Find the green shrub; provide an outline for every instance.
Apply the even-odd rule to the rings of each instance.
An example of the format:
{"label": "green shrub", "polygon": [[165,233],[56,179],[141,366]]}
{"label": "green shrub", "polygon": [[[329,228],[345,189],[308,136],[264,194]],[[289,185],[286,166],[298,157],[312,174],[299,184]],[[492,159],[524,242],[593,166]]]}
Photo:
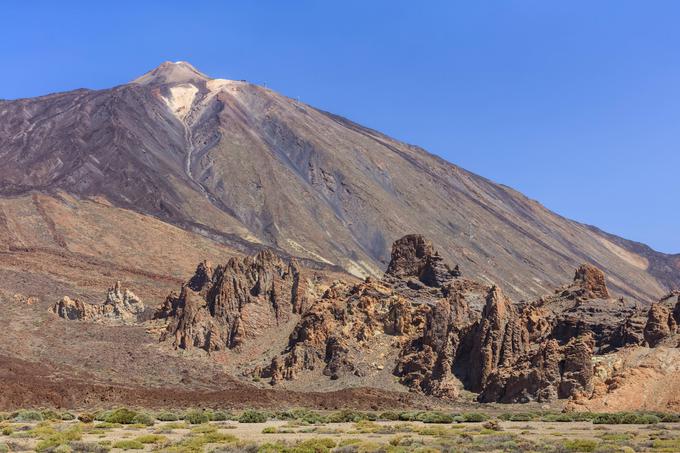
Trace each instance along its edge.
{"label": "green shrub", "polygon": [[399,413],[399,420],[404,421],[416,421],[417,419],[420,414],[420,412],[414,411],[410,411],[406,412],[403,412]]}
{"label": "green shrub", "polygon": [[[79,427],[75,427],[64,431],[56,431],[52,429],[45,429],[38,435],[42,438],[37,444],[35,448],[37,452],[46,451],[54,451],[55,447],[66,445],[72,441],[79,441],[82,437],[82,433]],[[39,431],[37,427],[35,431]]]}
{"label": "green shrub", "polygon": [[2,443],[0,443],[0,453],[8,453],[10,451],[8,446],[6,444]]}
{"label": "green shrub", "polygon": [[429,423],[448,424],[453,423],[454,419],[452,415],[446,414],[439,412],[424,412],[423,415],[417,418],[424,423]]}
{"label": "green shrub", "polygon": [[176,414],[172,412],[166,412],[161,412],[157,414],[156,415],[156,419],[159,421],[176,421],[180,420],[181,417]]}
{"label": "green shrub", "polygon": [[541,417],[541,421],[546,422],[570,422],[574,421],[573,414],[567,413],[560,413],[558,414],[547,414]]}
{"label": "green shrub", "polygon": [[270,427],[265,427],[262,431],[263,434],[273,434],[278,432],[277,428],[272,426],[268,426]]}
{"label": "green shrub", "polygon": [[69,412],[62,412],[60,415],[60,419],[63,421],[69,421],[77,419],[75,418],[77,417],[73,414]]}
{"label": "green shrub", "polygon": [[655,416],[659,417],[660,421],[664,423],[675,423],[680,422],[680,414],[662,413],[654,413],[651,415],[657,415]]}
{"label": "green shrub", "polygon": [[378,418],[381,420],[395,421],[399,420],[399,414],[395,412],[391,411],[388,411],[381,413]]}
{"label": "green shrub", "polygon": [[595,451],[598,445],[598,441],[587,439],[576,439],[574,440],[569,440],[564,442],[564,447],[567,451],[576,452],[591,452]]}
{"label": "green shrub", "polygon": [[486,414],[482,413],[477,413],[474,412],[470,413],[465,413],[461,414],[461,415],[463,422],[474,423],[480,423],[488,420],[489,418]]}
{"label": "green shrub", "polygon": [[33,410],[21,410],[23,411],[18,411],[12,414],[11,417],[14,421],[25,422],[42,421],[43,417],[41,413],[37,411]]}
{"label": "green shrub", "polygon": [[107,453],[111,450],[110,446],[101,443],[89,442],[77,441],[73,441],[69,443],[70,451],[81,453]]}
{"label": "green shrub", "polygon": [[661,418],[653,414],[642,414],[637,417],[637,419],[636,423],[641,424],[656,424],[660,422],[661,422]]}
{"label": "green shrub", "polygon": [[121,440],[113,443],[113,448],[117,448],[125,450],[143,450],[145,445],[136,440]]}
{"label": "green shrub", "polygon": [[104,421],[109,423],[128,424],[132,424],[136,423],[135,418],[139,415],[134,411],[130,410],[126,408],[119,408],[107,414]]}
{"label": "green shrub", "polygon": [[336,446],[336,442],[329,438],[319,438],[317,439],[311,439],[300,442],[295,445],[294,452],[297,453],[325,453],[329,452]]}
{"label": "green shrub", "polygon": [[500,419],[506,421],[527,422],[535,419],[537,415],[530,413],[504,413],[499,416]]}
{"label": "green shrub", "polygon": [[61,420],[61,416],[58,412],[51,410],[44,410],[42,411],[41,412],[42,420]]}
{"label": "green shrub", "polygon": [[269,418],[267,414],[262,412],[251,410],[247,410],[240,415],[238,419],[239,423],[262,423],[266,422]]}
{"label": "green shrub", "polygon": [[94,417],[95,421],[105,422],[107,418],[113,411],[107,410],[105,411],[99,411],[95,412]]}
{"label": "green shrub", "polygon": [[208,414],[203,411],[193,410],[186,413],[185,418],[186,421],[192,424],[199,424],[206,423],[210,421]]}
{"label": "green shrub", "polygon": [[357,411],[347,410],[342,410],[342,411],[331,413],[333,414],[328,415],[327,420],[330,423],[357,422],[363,420],[370,420],[369,414]]}
{"label": "green shrub", "polygon": [[133,424],[138,424],[148,426],[153,426],[155,423],[155,418],[148,414],[144,413],[138,413],[133,419]]}
{"label": "green shrub", "polygon": [[231,420],[233,416],[232,414],[221,411],[217,411],[210,414],[210,420],[213,421],[224,421]]}
{"label": "green shrub", "polygon": [[3,435],[7,436],[11,435],[14,432],[14,428],[10,426],[5,426],[7,427],[3,427],[1,432],[2,432]]}
{"label": "green shrub", "polygon": [[167,442],[167,438],[164,436],[156,434],[146,434],[137,437],[132,440],[139,442],[143,444],[158,444]]}

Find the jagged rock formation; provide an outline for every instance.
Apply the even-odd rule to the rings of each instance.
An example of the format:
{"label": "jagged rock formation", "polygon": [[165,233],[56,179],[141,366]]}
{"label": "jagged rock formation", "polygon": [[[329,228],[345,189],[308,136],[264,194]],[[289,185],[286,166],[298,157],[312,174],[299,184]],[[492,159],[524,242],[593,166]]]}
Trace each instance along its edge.
{"label": "jagged rock formation", "polygon": [[609,299],[610,297],[606,284],[606,279],[604,273],[599,269],[594,266],[588,264],[584,264],[577,269],[574,278],[574,283],[578,286],[581,291],[575,292],[576,297],[582,297],[588,299]]}
{"label": "jagged rock formation", "polygon": [[422,285],[412,282],[411,277],[428,287],[440,287],[447,281],[455,277],[459,277],[461,273],[457,265],[453,270],[441,260],[439,253],[435,251],[432,243],[421,235],[410,234],[394,242],[391,255],[391,260],[385,273],[386,280],[392,277],[395,281],[407,280],[409,286],[415,289]]}
{"label": "jagged rock formation", "polygon": [[73,300],[66,296],[51,307],[50,311],[65,319],[72,320],[92,321],[116,323],[135,323],[144,311],[145,307],[141,300],[133,293],[127,289],[123,290],[119,281],[113,287],[109,288],[105,302],[101,305],[97,305],[85,303],[78,300]]}
{"label": "jagged rock formation", "polygon": [[533,400],[541,402],[562,398],[577,398],[588,396],[592,391],[593,366],[591,361],[592,353],[592,339],[588,335],[570,340],[565,346],[560,346],[557,340],[551,339],[540,345],[537,351],[529,353],[493,371],[489,376],[479,396],[479,402],[523,403]]}
{"label": "jagged rock formation", "polygon": [[299,313],[306,308],[308,293],[307,282],[295,260],[286,263],[270,250],[264,250],[253,257],[233,258],[226,263],[213,269],[211,264],[206,262],[199,264],[193,277],[181,289],[179,295],[171,294],[156,314],[156,318],[169,318],[169,325],[160,340],[171,340],[173,345],[178,348],[189,349],[195,347],[209,351],[239,348],[247,338],[255,338],[264,330],[284,324],[294,314]]}
{"label": "jagged rock formation", "polygon": [[645,343],[650,347],[654,347],[659,345],[666,339],[671,337],[678,332],[678,316],[680,313],[680,297],[679,295],[675,306],[669,304],[673,299],[668,297],[658,303],[652,304],[647,314],[647,321],[644,328],[643,334]]}
{"label": "jagged rock formation", "polygon": [[493,287],[489,292],[486,305],[482,313],[480,322],[472,332],[472,348],[470,352],[470,375],[468,379],[473,390],[478,391],[485,388],[490,375],[499,367],[508,366],[516,362],[521,354],[528,349],[528,332],[523,319],[511,302],[497,287]]}
{"label": "jagged rock formation", "polygon": [[267,379],[270,384],[284,387],[295,381],[337,381],[342,385],[365,385],[367,380],[395,378],[412,391],[449,399],[456,398],[463,389],[478,393],[478,401],[514,403],[560,399],[587,400],[595,395],[594,358],[614,353],[624,346],[672,344],[677,330],[675,318],[680,306],[675,293],[650,308],[610,297],[603,272],[587,263],[577,268],[572,282],[535,301],[516,304],[497,286],[488,286],[463,277],[459,268],[446,266],[430,242],[420,235],[408,235],[394,243],[392,260],[383,279],[368,278],[358,283],[336,280],[318,296],[321,287],[293,261],[287,263],[271,251],[263,251],[252,257],[234,258],[221,267],[203,261],[178,294],[171,294],[155,316],[169,321],[161,340],[171,341],[174,348],[200,348],[207,351],[240,350],[246,341],[259,342],[272,330],[287,325],[291,331],[286,346],[264,357],[252,359],[243,374]]}
{"label": "jagged rock formation", "polygon": [[270,378],[272,383],[294,379],[304,370],[323,369],[322,373],[332,379],[338,379],[342,373],[350,373],[360,376],[366,371],[357,363],[357,358],[378,336],[389,335],[404,337],[416,330],[422,319],[406,300],[394,294],[389,287],[370,279],[354,286],[338,282],[328,289],[321,298],[302,318],[290,336],[288,349],[281,356],[275,357],[271,364],[261,372],[261,377]]}
{"label": "jagged rock formation", "polygon": [[551,337],[565,343],[571,339],[588,333],[592,333],[596,351],[605,352],[635,341],[638,334],[640,307],[635,301],[610,298],[606,285],[604,273],[592,265],[584,264],[577,269],[572,283],[555,290],[554,295],[541,297],[524,308],[532,343],[539,342]]}

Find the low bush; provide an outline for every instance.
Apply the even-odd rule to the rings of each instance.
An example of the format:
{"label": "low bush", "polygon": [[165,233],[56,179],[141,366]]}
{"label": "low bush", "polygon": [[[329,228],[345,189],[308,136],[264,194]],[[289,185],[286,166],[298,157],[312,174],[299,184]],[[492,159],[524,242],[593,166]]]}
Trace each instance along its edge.
{"label": "low bush", "polygon": [[42,413],[34,410],[21,410],[11,414],[10,418],[14,420],[14,421],[25,422],[42,421],[43,419]]}
{"label": "low bush", "polygon": [[541,421],[546,422],[570,422],[574,421],[573,413],[560,413],[552,414],[547,414],[541,417]]}
{"label": "low bush", "polygon": [[127,424],[134,424],[138,422],[134,421],[139,414],[137,412],[130,410],[126,408],[120,408],[115,410],[114,410],[105,415],[104,421],[108,423]]}
{"label": "low bush", "polygon": [[603,413],[597,414],[593,417],[592,422],[594,424],[655,424],[661,422],[662,420],[659,416],[649,413],[635,413],[626,412],[622,413]]}
{"label": "low bush", "polygon": [[239,417],[238,420],[239,423],[262,423],[266,422],[269,418],[268,414],[263,412],[251,410],[244,411]]}
{"label": "low bush", "polygon": [[136,437],[132,440],[139,442],[143,444],[161,444],[167,442],[167,438],[164,436],[156,434],[147,434]]}
{"label": "low bush", "polygon": [[300,442],[298,442],[293,450],[296,453],[325,453],[329,452],[336,446],[336,442],[329,438],[310,439]]}
{"label": "low bush", "polygon": [[69,447],[73,453],[107,453],[111,450],[110,446],[97,443],[93,442],[73,441],[69,443]]}
{"label": "low bush", "polygon": [[381,420],[395,421],[399,420],[399,414],[395,412],[391,411],[387,411],[380,414],[379,414],[378,418]]}
{"label": "low bush", "polygon": [[177,414],[173,412],[164,411],[156,414],[156,419],[159,421],[177,421],[181,419],[182,417]]}
{"label": "low bush", "polygon": [[148,414],[144,413],[138,413],[133,419],[133,424],[138,424],[148,426],[153,426],[155,423],[155,418]]}
{"label": "low bush", "polygon": [[234,418],[233,414],[221,411],[216,411],[211,414],[210,415],[210,420],[213,421],[224,421],[231,420]]}
{"label": "low bush", "polygon": [[502,420],[507,421],[525,422],[532,421],[537,418],[537,415],[532,413],[505,413],[498,417]]}
{"label": "low bush", "polygon": [[119,440],[121,441],[114,442],[112,446],[115,448],[126,450],[144,450],[144,444],[136,440]]}
{"label": "low bush", "polygon": [[199,424],[206,423],[210,421],[208,414],[206,412],[197,410],[193,410],[188,412],[187,412],[185,416],[185,420],[191,424]]}
{"label": "low bush", "polygon": [[42,420],[61,420],[61,416],[58,412],[51,410],[44,410],[42,411],[41,412]]}
{"label": "low bush", "polygon": [[419,416],[418,420],[424,423],[449,424],[454,422],[454,418],[452,415],[439,412],[426,412],[421,416]]}
{"label": "low bush", "polygon": [[[359,411],[345,410],[333,413],[327,416],[327,421],[330,423],[357,422],[363,420],[371,420],[372,416],[368,413],[364,413]],[[377,417],[373,418],[374,421]]]}
{"label": "low bush", "polygon": [[488,420],[489,418],[486,414],[473,412],[474,413],[465,413],[461,414],[461,417],[463,422],[474,423],[480,423]]}
{"label": "low bush", "polygon": [[274,434],[278,432],[277,428],[272,426],[268,427],[265,427],[262,431],[263,434]]}
{"label": "low bush", "polygon": [[563,445],[566,450],[572,452],[593,452],[597,449],[598,445],[598,441],[587,439],[577,439],[565,441]]}
{"label": "low bush", "polygon": [[82,433],[79,426],[78,428],[77,426],[64,431],[57,431],[53,429],[46,428],[43,430],[34,429],[38,434],[41,440],[36,444],[35,450],[39,452],[48,451],[54,451],[55,448],[68,445],[71,441],[79,441],[82,437]]}

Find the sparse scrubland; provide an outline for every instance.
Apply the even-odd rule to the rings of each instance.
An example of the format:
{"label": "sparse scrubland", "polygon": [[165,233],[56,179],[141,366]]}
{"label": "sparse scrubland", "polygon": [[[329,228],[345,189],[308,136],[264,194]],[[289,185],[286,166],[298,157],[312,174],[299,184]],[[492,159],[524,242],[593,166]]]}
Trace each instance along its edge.
{"label": "sparse scrubland", "polygon": [[52,452],[101,452],[133,450],[167,452],[268,452],[307,453],[476,451],[593,452],[672,452],[680,450],[680,414],[639,412],[615,413],[561,413],[544,411],[489,414],[481,412],[453,413],[445,411],[395,411],[373,412],[348,410],[329,412],[295,409],[280,411],[247,410],[241,411],[222,411],[197,409],[156,412],[126,408],[78,413],[53,410],[24,410],[0,414],[0,452],[25,451]]}

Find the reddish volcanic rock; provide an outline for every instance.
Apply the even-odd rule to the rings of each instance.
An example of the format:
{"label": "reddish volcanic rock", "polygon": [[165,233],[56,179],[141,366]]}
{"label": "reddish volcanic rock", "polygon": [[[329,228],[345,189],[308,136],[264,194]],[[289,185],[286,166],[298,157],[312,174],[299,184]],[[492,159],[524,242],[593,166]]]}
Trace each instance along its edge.
{"label": "reddish volcanic rock", "polygon": [[307,296],[300,271],[295,261],[285,263],[271,251],[265,250],[252,257],[230,259],[227,264],[214,269],[207,263],[201,263],[189,283],[182,288],[179,296],[170,295],[157,314],[157,318],[166,317],[170,319],[166,332],[162,335],[161,340],[172,339],[174,346],[180,348],[198,347],[208,351],[238,348],[247,338],[254,338],[265,329],[275,327],[285,322],[305,304]]}
{"label": "reddish volcanic rock", "polygon": [[473,346],[470,354],[471,368],[469,380],[472,389],[478,391],[485,387],[488,377],[497,367],[511,365],[528,347],[528,332],[523,320],[509,299],[503,295],[499,288],[493,286],[487,297],[487,302],[482,314],[480,323],[473,333]]}
{"label": "reddish volcanic rock", "polygon": [[659,345],[662,341],[675,333],[677,329],[677,325],[672,312],[669,308],[661,304],[657,303],[651,306],[648,312],[648,318],[644,330],[644,337],[646,344],[652,347]]}
{"label": "reddish volcanic rock", "polygon": [[583,264],[575,271],[574,282],[580,285],[583,290],[582,296],[591,299],[596,298],[605,299],[609,299],[610,297],[606,284],[606,279],[604,273],[599,269],[589,264]]}
{"label": "reddish volcanic rock", "polygon": [[411,277],[430,287],[439,287],[452,278],[460,276],[459,267],[452,269],[447,265],[442,263],[442,259],[434,249],[432,243],[421,235],[412,234],[395,241],[392,248],[391,260],[385,273],[387,277],[393,277],[397,279],[407,279]]}
{"label": "reddish volcanic rock", "polygon": [[526,354],[514,363],[506,365],[496,370],[490,375],[486,386],[479,395],[479,402],[523,403],[530,401],[544,402],[560,398],[577,398],[592,393],[593,366],[591,362],[592,350],[592,339],[588,336],[573,339],[566,345],[561,347],[556,340],[549,340],[542,344],[536,352]]}

